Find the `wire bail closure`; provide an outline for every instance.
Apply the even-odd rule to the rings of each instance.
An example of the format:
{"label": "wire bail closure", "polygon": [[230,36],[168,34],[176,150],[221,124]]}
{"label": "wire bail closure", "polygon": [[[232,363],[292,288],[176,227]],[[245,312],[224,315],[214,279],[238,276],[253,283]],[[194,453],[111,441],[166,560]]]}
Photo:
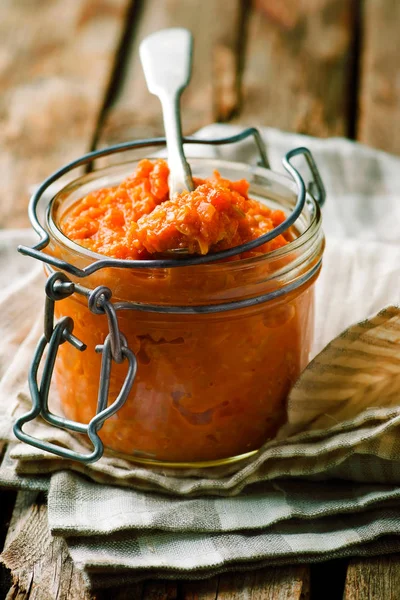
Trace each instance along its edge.
{"label": "wire bail closure", "polygon": [[[88,165],[98,158],[134,149],[165,145],[165,137],[126,143],[89,153],[63,167],[44,181],[32,197],[29,206],[29,216],[33,227],[41,239],[34,247],[19,246],[18,251],[46,263],[52,272],[45,286],[46,296],[44,322],[44,333],[37,345],[29,373],[29,386],[32,399],[32,409],[17,419],[14,426],[14,434],[21,441],[64,458],[87,464],[97,461],[103,455],[104,447],[98,434],[106,420],[114,415],[125,403],[134,383],[137,371],[137,361],[124,336],[119,329],[117,310],[128,310],[182,314],[198,314],[234,310],[268,301],[298,288],[319,271],[320,261],[296,282],[262,296],[236,301],[204,306],[164,306],[127,302],[111,303],[112,292],[108,287],[100,286],[91,290],[71,281],[66,273],[80,279],[105,268],[172,268],[213,262],[256,248],[277,236],[293,225],[303,211],[308,192],[321,207],[325,200],[325,189],[317,167],[310,151],[302,146],[287,153],[282,162],[297,187],[297,200],[294,208],[283,223],[270,232],[237,247],[204,256],[193,256],[179,260],[169,259],[143,261],[114,259],[105,257],[90,264],[83,269],[43,252],[50,242],[49,234],[40,221],[37,213],[38,203],[49,186],[65,174],[82,165]],[[67,316],[54,323],[54,308],[56,302],[72,295],[77,294],[86,297],[89,310],[96,315],[106,314],[109,332],[102,345],[96,346],[95,351],[101,354],[101,367],[96,415],[86,425],[54,414],[49,410],[48,401],[51,380],[59,347],[67,342],[83,353],[87,346],[73,334],[74,324],[73,319]],[[24,425],[39,416],[55,427],[88,436],[93,448],[89,454],[79,453],[51,442],[38,439],[22,430]],[[269,164],[266,151],[259,130],[250,128],[234,136],[212,140],[192,138],[183,138],[184,144],[200,144],[223,145],[239,142],[249,137],[253,138],[259,153],[259,164],[268,170]],[[115,400],[108,407],[110,380],[113,362],[119,364],[127,360],[127,372],[121,388]],[[290,161],[297,156],[304,156],[312,177],[307,186],[299,172]],[[43,362],[43,371],[40,383],[38,379],[39,365]]]}
{"label": "wire bail closure", "polygon": [[[109,319],[109,333],[102,345],[96,346],[95,351],[102,356],[97,407],[96,414],[87,425],[64,418],[51,412],[48,405],[48,398],[52,376],[59,347],[66,342],[71,344],[80,352],[86,351],[86,345],[73,334],[74,323],[72,317],[63,317],[54,326],[54,305],[56,301],[68,297],[76,291],[73,283],[62,273],[56,272],[51,275],[46,284],[46,297],[44,321],[44,333],[37,346],[29,372],[29,385],[32,401],[32,409],[17,419],[14,425],[14,433],[18,439],[40,449],[45,450],[63,458],[77,461],[87,464],[97,461],[104,454],[104,446],[98,434],[105,421],[113,415],[124,405],[132,388],[137,373],[137,362],[134,353],[129,349],[126,338],[119,331],[118,322],[114,308],[110,301],[111,289],[101,286],[93,291],[88,302],[89,310],[95,314],[106,314]],[[53,426],[69,431],[87,435],[93,446],[93,451],[87,454],[80,453],[50,442],[41,440],[23,431],[23,425],[39,416]],[[128,369],[124,382],[116,399],[108,406],[110,380],[112,362],[121,363],[128,360]],[[47,347],[47,354],[44,360],[42,377],[39,384],[38,371]]]}

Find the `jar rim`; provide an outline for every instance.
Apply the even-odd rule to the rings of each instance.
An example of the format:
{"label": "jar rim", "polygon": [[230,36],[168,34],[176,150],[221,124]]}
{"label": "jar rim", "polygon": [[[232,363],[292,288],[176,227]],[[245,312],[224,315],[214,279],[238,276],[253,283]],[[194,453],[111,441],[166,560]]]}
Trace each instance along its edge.
{"label": "jar rim", "polygon": [[[113,257],[95,252],[78,244],[65,235],[58,225],[55,213],[68,193],[93,179],[97,179],[110,173],[114,170],[136,165],[144,156],[136,159],[115,163],[94,170],[89,173],[80,176],[70,181],[58,191],[49,202],[46,212],[46,225],[50,235],[54,240],[81,257],[97,261]],[[256,265],[263,261],[271,261],[282,258],[306,244],[318,234],[321,226],[321,212],[319,204],[310,193],[306,190],[306,202],[302,214],[308,206],[309,221],[303,231],[285,246],[252,257],[242,258],[238,255],[231,258],[229,262],[217,261],[195,265],[185,265],[183,260],[180,268],[186,268],[207,269],[208,272],[212,272],[213,268],[221,268],[221,264],[226,268],[239,266],[243,267]],[[220,168],[233,168],[245,170],[252,176],[260,176],[279,186],[284,190],[293,194],[293,206],[296,195],[295,183],[289,176],[258,165],[253,165],[246,163],[206,157],[189,157],[191,163],[198,162],[204,165],[210,164],[212,170]],[[131,268],[134,261],[120,258],[121,267]],[[144,265],[143,269],[163,270],[169,267],[153,267]],[[152,155],[145,157],[151,159],[158,159],[159,155]],[[250,180],[250,193],[252,185]],[[146,259],[141,262],[146,263]]]}

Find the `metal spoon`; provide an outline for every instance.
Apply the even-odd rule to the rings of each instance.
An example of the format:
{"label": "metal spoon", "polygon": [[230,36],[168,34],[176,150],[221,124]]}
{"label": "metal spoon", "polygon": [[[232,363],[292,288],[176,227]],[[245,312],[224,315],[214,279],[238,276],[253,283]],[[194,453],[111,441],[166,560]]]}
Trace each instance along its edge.
{"label": "metal spoon", "polygon": [[170,197],[185,190],[192,191],[194,186],[190,167],[186,160],[183,150],[180,111],[180,96],[190,80],[193,39],[191,34],[188,30],[181,28],[172,28],[163,30],[150,35],[141,42],[139,50],[147,85],[150,92],[158,97],[162,106],[163,118],[167,147],[170,175],[169,179]]}

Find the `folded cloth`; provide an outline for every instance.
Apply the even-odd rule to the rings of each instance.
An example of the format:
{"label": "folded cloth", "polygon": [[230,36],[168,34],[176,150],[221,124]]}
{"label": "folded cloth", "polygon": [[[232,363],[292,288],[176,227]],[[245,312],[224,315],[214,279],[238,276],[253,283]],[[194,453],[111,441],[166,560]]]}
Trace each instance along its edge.
{"label": "folded cloth", "polygon": [[[400,204],[395,195],[396,181],[400,184],[400,160],[345,140],[318,140],[267,130],[263,131],[275,167],[285,151],[297,145],[307,145],[313,152],[329,192],[323,220],[327,241],[323,270],[317,285],[317,296],[315,357],[290,394],[288,401],[288,420],[275,439],[264,446],[257,455],[239,464],[205,470],[146,469],[119,458],[106,456],[90,467],[62,460],[13,440],[0,470],[0,483],[36,489],[49,489],[48,504],[49,526],[53,534],[65,536],[74,561],[86,571],[91,582],[113,585],[114,577],[108,571],[117,569],[132,579],[154,576],[189,577],[203,576],[231,568],[310,560],[353,554],[368,554],[397,550],[398,502],[400,475],[400,309],[395,306],[400,297]],[[25,376],[40,328],[36,318],[43,300],[43,276],[33,268],[6,289],[0,302],[0,331],[8,346],[0,350],[0,438],[11,441],[11,421],[30,406]],[[27,427],[36,436],[78,450],[85,450],[80,439],[38,420]],[[249,161],[255,152],[247,142],[238,148],[218,151],[224,158]],[[226,136],[237,130],[226,126],[213,126],[199,133],[203,136]],[[359,483],[328,483],[339,478]],[[8,248],[10,234],[1,244]],[[57,404],[56,392],[52,392],[53,405]]]}
{"label": "folded cloth", "polygon": [[[147,469],[111,455],[90,466],[60,459],[41,450],[19,443],[10,449],[10,457],[18,460],[14,464],[15,476],[43,475],[67,468],[83,473],[97,481],[186,495],[209,494],[235,495],[250,483],[284,476],[308,476],[322,474],[326,477],[348,477],[349,467],[342,464],[355,455],[374,455],[375,465],[370,470],[350,471],[354,480],[400,482],[400,464],[389,470],[383,468],[380,461],[394,461],[399,454],[398,439],[400,413],[399,400],[400,344],[394,343],[400,326],[400,309],[390,306],[363,323],[352,326],[327,346],[310,364],[290,394],[288,401],[288,419],[275,440],[268,442],[258,454],[236,465],[198,470]],[[38,308],[42,295],[43,277],[40,273],[29,273],[29,282],[22,278],[19,285],[13,285],[0,305],[0,314],[5,315],[6,328],[13,331],[6,336],[10,345],[18,343],[26,335],[4,375],[0,387],[0,431],[5,439],[11,439],[10,430],[15,415],[28,410],[30,403],[26,374],[42,324],[35,319],[32,329],[26,334],[27,324],[32,322],[32,306]],[[353,261],[365,267],[358,276],[348,279],[344,285],[348,293],[360,294],[358,304],[371,305],[370,277],[374,276],[380,283],[379,299],[385,297],[382,290],[385,285],[388,300],[400,292],[400,278],[392,280],[395,269],[400,263],[400,250],[382,245],[378,253],[366,253],[363,243],[354,242],[351,246],[335,241],[328,244],[317,306],[317,324],[320,343],[324,342],[324,330],[332,331],[332,321],[338,326],[345,318],[336,316],[337,304],[328,297],[332,280],[338,281],[338,266],[343,273]],[[25,427],[42,440],[55,441],[79,451],[86,451],[82,441],[72,434],[53,428],[39,419]],[[393,268],[385,276],[382,261],[386,268],[391,264]],[[57,393],[53,390],[53,404],[57,404]],[[29,285],[29,304],[24,292]]]}

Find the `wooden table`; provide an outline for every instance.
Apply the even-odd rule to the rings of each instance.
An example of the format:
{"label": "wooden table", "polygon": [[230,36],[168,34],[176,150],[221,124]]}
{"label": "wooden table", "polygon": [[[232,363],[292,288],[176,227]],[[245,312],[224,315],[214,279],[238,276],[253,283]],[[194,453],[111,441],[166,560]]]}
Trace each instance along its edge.
{"label": "wooden table", "polygon": [[[194,73],[191,86],[183,96],[184,130],[187,134],[213,121],[272,126],[318,136],[346,136],[393,153],[400,153],[400,61],[398,47],[400,20],[400,1],[396,0],[253,0],[176,0],[3,0],[0,6],[0,177],[2,188],[0,203],[0,227],[28,227],[27,206],[30,188],[62,164],[88,150],[119,141],[162,134],[161,114],[157,100],[147,93],[138,57],[138,42],[154,30],[174,26],[188,27],[195,35]],[[222,576],[198,583],[148,582],[127,590],[116,590],[98,594],[96,598],[235,599],[371,599],[388,600],[400,597],[400,556],[332,561],[314,566],[298,566]],[[8,598],[61,599],[88,599],[62,541],[49,539],[44,532],[46,509],[43,497],[33,493],[1,491],[0,545],[8,545],[21,527],[31,527],[32,540],[41,539],[40,548],[33,543],[25,574],[14,573],[14,586],[4,568],[1,574],[0,592]]]}

